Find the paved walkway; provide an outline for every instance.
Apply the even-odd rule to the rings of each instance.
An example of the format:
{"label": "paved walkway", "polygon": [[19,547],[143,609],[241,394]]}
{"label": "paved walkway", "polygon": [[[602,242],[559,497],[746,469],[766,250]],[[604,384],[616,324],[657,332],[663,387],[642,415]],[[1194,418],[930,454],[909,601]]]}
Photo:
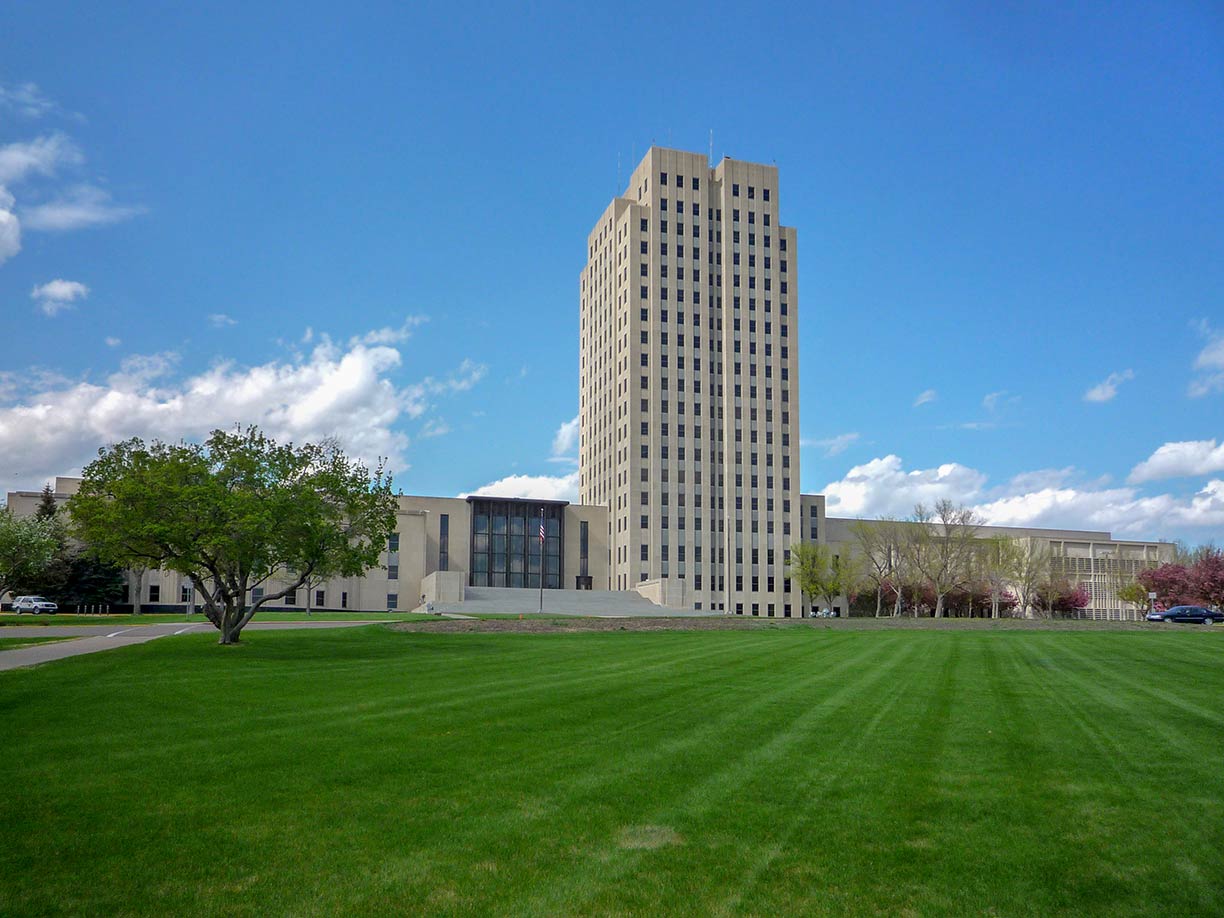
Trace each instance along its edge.
{"label": "paved walkway", "polygon": [[[61,637],[74,639],[36,645],[14,650],[0,651],[0,671],[36,665],[70,657],[144,643],[164,636],[200,632],[216,633],[216,629],[206,620],[190,623],[165,623],[128,626],[98,625],[62,626],[6,626],[0,630],[0,636],[10,638]],[[266,622],[253,621],[243,630],[282,630],[356,627],[387,622],[386,621],[366,621]]]}

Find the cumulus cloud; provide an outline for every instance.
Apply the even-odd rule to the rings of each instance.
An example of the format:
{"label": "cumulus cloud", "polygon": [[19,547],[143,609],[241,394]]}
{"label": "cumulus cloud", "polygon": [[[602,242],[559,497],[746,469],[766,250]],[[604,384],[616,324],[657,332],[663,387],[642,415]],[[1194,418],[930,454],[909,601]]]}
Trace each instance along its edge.
{"label": "cumulus cloud", "polygon": [[1197,493],[1184,497],[1171,494],[1144,495],[1135,487],[1109,487],[1100,482],[1083,485],[1072,484],[1074,469],[1045,470],[1018,475],[1000,488],[987,488],[988,477],[981,471],[953,462],[929,469],[905,470],[901,458],[891,455],[854,467],[841,479],[825,486],[829,515],[854,517],[907,516],[918,502],[929,504],[943,497],[975,508],[990,524],[1047,528],[1067,528],[1109,531],[1124,537],[1147,538],[1224,525],[1224,481],[1212,479]]}
{"label": "cumulus cloud", "polygon": [[120,338],[113,336],[108,336],[104,339],[106,345],[111,348],[118,347],[122,342]]}
{"label": "cumulus cloud", "polygon": [[76,301],[85,299],[89,293],[89,288],[83,283],[60,279],[56,279],[33,288],[31,295],[41,311],[50,318],[71,307]]}
{"label": "cumulus cloud", "polygon": [[[563,500],[574,502],[578,501],[578,473],[574,472],[564,476],[528,475],[511,475],[485,485],[469,493],[473,495],[521,498],[539,500]],[[470,496],[466,493],[458,496],[463,497]]]}
{"label": "cumulus cloud", "polygon": [[22,210],[22,217],[25,224],[32,229],[48,231],[66,231],[105,225],[121,221],[146,212],[144,207],[114,203],[109,192],[91,184],[79,184],[63,191],[55,199]]}
{"label": "cumulus cloud", "polygon": [[1224,442],[1218,445],[1215,439],[1207,440],[1168,442],[1156,449],[1150,457],[1136,465],[1129,475],[1128,482],[1135,483],[1181,477],[1196,477],[1224,471]]}
{"label": "cumulus cloud", "polygon": [[1084,401],[1092,403],[1103,403],[1112,400],[1117,394],[1118,386],[1122,383],[1133,379],[1135,374],[1130,368],[1119,372],[1111,373],[1105,380],[1087,390],[1083,396]]}
{"label": "cumulus cloud", "polygon": [[914,400],[913,406],[916,407],[933,402],[937,399],[937,391],[934,389],[927,389],[920,393]]}
{"label": "cumulus cloud", "polygon": [[576,462],[575,452],[578,446],[580,427],[579,416],[575,417],[562,423],[555,434],[552,446],[552,455],[549,461],[568,462]]}
{"label": "cumulus cloud", "polygon": [[930,504],[944,497],[960,502],[969,502],[980,496],[988,479],[983,473],[956,463],[946,463],[935,468],[906,471],[900,456],[888,455],[851,468],[841,480],[828,483],[823,492],[826,496],[828,511],[831,515],[870,517],[886,515],[906,515],[919,502]]}
{"label": "cumulus cloud", "polygon": [[1219,392],[1224,392],[1224,333],[1214,330],[1204,321],[1199,324],[1199,331],[1208,341],[1197,356],[1194,365],[1196,375],[1189,385],[1188,394],[1192,397],[1200,397]]}
{"label": "cumulus cloud", "polygon": [[210,325],[214,328],[220,329],[230,327],[236,325],[237,321],[227,314],[223,313],[211,313],[207,318]]}
{"label": "cumulus cloud", "polygon": [[815,447],[821,449],[826,457],[832,457],[840,454],[860,439],[861,435],[857,432],[848,432],[830,438],[815,440],[801,440],[800,445],[804,447]]}
{"label": "cumulus cloud", "polygon": [[326,338],[310,352],[248,367],[224,361],[199,374],[178,378],[176,354],[132,355],[104,382],[32,376],[0,402],[0,492],[78,469],[102,446],[134,435],[171,441],[202,438],[212,429],[254,422],[277,440],[316,440],[335,435],[349,453],[372,464],[381,456],[388,457],[392,470],[404,468],[407,437],[396,428],[404,417],[417,417],[431,406],[433,399],[474,384],[475,368],[467,364],[442,381],[399,386],[389,376],[401,363],[401,354],[392,347],[353,344],[343,348]]}
{"label": "cumulus cloud", "polygon": [[1187,499],[1166,493],[1146,497],[1133,487],[1098,489],[1052,488],[1006,497],[980,505],[976,508],[991,524],[1105,530],[1121,536],[1152,537],[1189,528],[1224,526],[1224,481],[1212,480],[1201,490]]}

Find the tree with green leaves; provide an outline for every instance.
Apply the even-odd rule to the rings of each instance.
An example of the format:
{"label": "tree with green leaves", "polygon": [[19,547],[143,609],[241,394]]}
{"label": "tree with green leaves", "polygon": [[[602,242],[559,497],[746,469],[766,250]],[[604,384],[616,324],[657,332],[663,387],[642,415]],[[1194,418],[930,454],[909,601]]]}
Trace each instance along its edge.
{"label": "tree with green leaves", "polygon": [[823,599],[826,607],[832,607],[837,597],[844,594],[848,597],[857,593],[861,579],[854,559],[834,553],[828,545],[812,542],[800,542],[791,545],[789,558],[786,563],[785,576],[797,585],[802,593],[812,599]]}
{"label": "tree with green leaves", "polygon": [[22,517],[15,516],[9,507],[0,508],[0,596],[19,589],[25,584],[40,577],[51,564],[55,556],[58,544],[53,524],[49,521],[36,516]]}
{"label": "tree with green leaves", "polygon": [[[278,444],[253,427],[233,432],[214,431],[203,444],[145,442],[135,438],[107,447],[85,468],[79,492],[68,503],[75,533],[102,558],[125,567],[160,567],[190,578],[203,602],[205,615],[220,632],[220,644],[237,644],[242,630],[262,607],[293,592],[311,580],[356,576],[375,566],[395,524],[398,503],[382,464],[371,473],[365,466],[346,457],[333,440],[317,444]],[[272,585],[256,600],[251,590]]]}
{"label": "tree with green leaves", "polygon": [[1137,612],[1142,613],[1148,610],[1151,603],[1148,594],[1148,589],[1137,580],[1131,579],[1123,582],[1115,588],[1115,594],[1118,599],[1134,606]]}
{"label": "tree with green leaves", "polygon": [[58,506],[51,483],[46,483],[40,494],[40,500],[35,512],[35,516],[40,519],[49,520],[57,517],[58,510]]}

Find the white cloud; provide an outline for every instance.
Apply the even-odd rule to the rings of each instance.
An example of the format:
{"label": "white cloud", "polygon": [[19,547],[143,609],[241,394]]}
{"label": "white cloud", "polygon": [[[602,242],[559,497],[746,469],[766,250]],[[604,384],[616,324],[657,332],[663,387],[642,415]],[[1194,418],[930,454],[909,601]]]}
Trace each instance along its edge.
{"label": "white cloud", "polygon": [[12,209],[14,202],[13,196],[0,184],[0,264],[2,264],[21,250],[21,232],[20,221]]}
{"label": "white cloud", "polygon": [[37,118],[60,111],[58,105],[43,94],[37,85],[32,82],[15,84],[0,85],[0,108],[6,109],[28,118]]}
{"label": "white cloud", "polygon": [[237,320],[234,319],[227,314],[221,313],[208,314],[207,318],[210,325],[214,328],[220,329],[233,326],[237,324]]}
{"label": "white cloud", "polygon": [[131,355],[105,383],[32,375],[21,381],[23,387],[0,402],[0,492],[81,468],[104,445],[133,435],[170,441],[203,437],[212,429],[254,422],[277,440],[306,441],[336,435],[349,453],[370,463],[386,455],[393,470],[404,470],[407,437],[397,429],[405,416],[416,417],[428,409],[436,396],[444,396],[467,384],[477,371],[467,364],[444,382],[398,386],[388,376],[402,363],[399,351],[385,346],[338,346],[325,337],[309,354],[280,358],[253,367],[224,362],[185,378],[176,378],[177,356],[171,354]]}
{"label": "white cloud", "polygon": [[578,445],[580,426],[579,418],[576,414],[574,418],[561,424],[554,438],[552,446],[552,459],[560,461],[574,461],[574,453]]}
{"label": "white cloud", "polygon": [[1148,481],[1181,477],[1196,477],[1224,471],[1224,443],[1218,445],[1215,439],[1207,440],[1168,442],[1156,449],[1151,456],[1134,467],[1127,479],[1132,483],[1140,483]]}
{"label": "white cloud", "polygon": [[53,176],[62,165],[80,165],[85,159],[77,146],[65,135],[56,133],[38,137],[29,141],[13,142],[0,147],[0,185],[18,182],[32,175]]}
{"label": "white cloud", "polygon": [[[471,493],[475,495],[524,498],[538,500],[563,500],[574,502],[578,501],[578,473],[574,472],[563,476],[551,476],[511,475],[480,487]],[[467,493],[459,497],[468,497]]]}
{"label": "white cloud", "polygon": [[832,515],[871,517],[886,515],[905,516],[919,502],[931,504],[942,497],[959,502],[970,502],[980,496],[986,483],[986,476],[978,471],[956,463],[947,463],[933,469],[906,471],[899,456],[888,455],[851,468],[841,480],[827,484],[823,492],[827,499],[828,512]]}
{"label": "white cloud", "polygon": [[1187,499],[1168,494],[1145,496],[1132,487],[1104,489],[1051,488],[1007,497],[980,505],[976,508],[989,522],[1000,525],[1010,525],[1103,530],[1124,536],[1145,537],[1160,536],[1188,528],[1224,526],[1224,481],[1211,480],[1201,491]]}
{"label": "white cloud", "polygon": [[[401,343],[409,339],[414,329],[428,320],[426,316],[407,316],[404,321],[398,328],[386,327],[370,331],[361,336],[357,336],[350,340],[350,344],[380,345],[391,345]],[[306,333],[310,334],[311,330],[309,328]],[[309,336],[305,340],[309,340]]]}
{"label": "white cloud", "polygon": [[1144,495],[1135,487],[1106,487],[1100,482],[1084,485],[1070,485],[1074,469],[1045,470],[1017,475],[1001,488],[987,490],[985,473],[953,462],[930,469],[905,470],[900,458],[892,454],[852,468],[843,479],[826,485],[829,515],[858,517],[907,516],[918,501],[929,505],[941,497],[972,506],[992,525],[1105,530],[1124,537],[1149,538],[1174,534],[1189,529],[1224,526],[1224,481],[1212,479],[1196,494],[1184,498],[1171,494]]}
{"label": "white cloud", "polygon": [[1215,331],[1204,321],[1199,324],[1200,332],[1208,339],[1206,344],[1196,358],[1194,365],[1197,375],[1189,384],[1188,393],[1191,397],[1200,397],[1218,392],[1224,392],[1224,333]]}
{"label": "white cloud", "polygon": [[77,301],[85,299],[89,293],[89,288],[82,282],[55,279],[32,289],[31,296],[45,315],[52,317],[69,308]]}
{"label": "white cloud", "polygon": [[1085,401],[1093,403],[1103,403],[1112,400],[1117,394],[1117,388],[1123,382],[1132,380],[1135,374],[1130,368],[1123,371],[1111,373],[1105,380],[1087,390],[1082,397]]}
{"label": "white cloud", "polygon": [[113,348],[119,346],[122,342],[120,338],[112,336],[107,336],[105,339],[105,344],[109,347]]}
{"label": "white cloud", "polygon": [[848,432],[829,438],[817,440],[801,440],[800,445],[804,447],[813,447],[820,448],[826,457],[832,457],[840,454],[860,439],[861,435],[857,432]]}
{"label": "white cloud", "polygon": [[937,391],[934,389],[927,389],[920,393],[915,399],[913,406],[916,407],[933,402],[937,399]]}
{"label": "white cloud", "polygon": [[108,191],[89,184],[79,184],[62,192],[54,200],[27,208],[22,209],[23,222],[32,229],[50,231],[67,231],[115,223],[145,212],[145,207],[114,204]]}

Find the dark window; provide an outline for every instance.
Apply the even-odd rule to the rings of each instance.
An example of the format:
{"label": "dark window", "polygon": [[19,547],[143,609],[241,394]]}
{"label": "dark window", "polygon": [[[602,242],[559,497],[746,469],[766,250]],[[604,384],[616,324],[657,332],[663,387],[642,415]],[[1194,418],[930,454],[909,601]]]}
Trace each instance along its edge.
{"label": "dark window", "polygon": [[148,601],[151,603],[156,603],[160,601],[160,586],[156,584],[150,584],[149,589],[149,597]]}
{"label": "dark window", "polygon": [[325,606],[325,590],[316,590],[314,598],[315,607],[318,608]]}
{"label": "dark window", "polygon": [[394,593],[387,593],[386,606],[389,611],[394,610],[398,608],[398,594]]}
{"label": "dark window", "polygon": [[389,580],[398,580],[398,564],[389,564],[387,570],[387,576]]}
{"label": "dark window", "polygon": [[387,550],[391,552],[395,552],[399,550],[399,533],[396,532],[389,535],[388,540]]}
{"label": "dark window", "polygon": [[439,570],[444,571],[449,570],[449,514],[440,514],[439,542]]}
{"label": "dark window", "polygon": [[[468,584],[476,586],[515,587],[540,587],[542,566],[545,588],[555,589],[561,587],[561,506],[509,500],[472,500],[473,524],[471,538],[471,567]],[[543,524],[546,537],[541,542],[540,529]]]}

